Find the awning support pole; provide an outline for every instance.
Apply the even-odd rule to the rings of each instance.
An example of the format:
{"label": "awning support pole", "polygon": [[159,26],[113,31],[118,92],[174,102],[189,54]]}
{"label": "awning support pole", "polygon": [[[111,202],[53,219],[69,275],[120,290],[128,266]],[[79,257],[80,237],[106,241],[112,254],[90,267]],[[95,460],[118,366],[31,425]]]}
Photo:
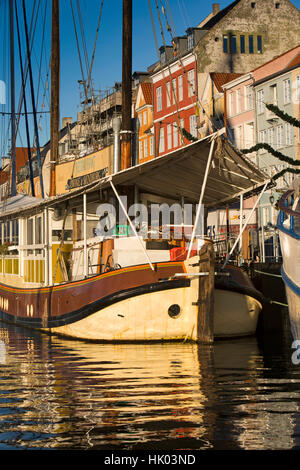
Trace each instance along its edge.
{"label": "awning support pole", "polygon": [[197,227],[201,210],[202,203],[207,182],[208,175],[211,163],[215,141],[214,137],[211,143],[210,150],[207,162],[206,169],[203,181],[202,186],[199,202],[198,206],[194,225],[190,242],[188,251],[187,260],[190,256],[192,246],[195,236],[195,234]]}
{"label": "awning support pole", "polygon": [[88,276],[88,269],[87,250],[87,198],[86,191],[83,195],[83,225],[84,245],[84,278],[87,278]]}
{"label": "awning support pole", "polygon": [[130,226],[134,233],[136,237],[139,241],[150,266],[153,271],[155,270],[153,265],[147,252],[140,237],[139,237],[133,224],[125,208],[121,199],[118,194],[116,189],[112,181],[110,179],[110,184],[119,203],[130,225]]}
{"label": "awning support pole", "polygon": [[230,252],[227,256],[225,261],[222,267],[222,269],[224,269],[230,258],[233,252],[240,240],[244,231],[247,226],[249,221],[257,206],[269,183],[269,182],[270,181],[266,182],[260,194],[251,211],[239,235],[235,241],[235,242]]}
{"label": "awning support pole", "polygon": [[[243,196],[241,193],[240,198],[240,234],[242,233],[243,221]],[[242,237],[240,237],[239,249],[240,251],[240,260],[242,263],[243,259],[243,253],[242,249],[243,249]]]}

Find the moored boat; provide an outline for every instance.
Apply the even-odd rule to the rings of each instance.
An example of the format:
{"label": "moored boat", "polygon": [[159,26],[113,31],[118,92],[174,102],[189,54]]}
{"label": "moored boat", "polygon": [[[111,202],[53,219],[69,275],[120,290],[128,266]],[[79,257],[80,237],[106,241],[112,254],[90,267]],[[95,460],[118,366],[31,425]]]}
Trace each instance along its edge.
{"label": "moored boat", "polygon": [[282,277],[284,281],[289,309],[290,321],[293,335],[295,340],[300,340],[300,204],[299,199],[300,195],[299,186],[300,181],[298,177],[293,184],[293,187],[286,192],[279,201],[278,204],[280,211],[277,226],[279,230],[282,255],[283,260],[282,271]]}

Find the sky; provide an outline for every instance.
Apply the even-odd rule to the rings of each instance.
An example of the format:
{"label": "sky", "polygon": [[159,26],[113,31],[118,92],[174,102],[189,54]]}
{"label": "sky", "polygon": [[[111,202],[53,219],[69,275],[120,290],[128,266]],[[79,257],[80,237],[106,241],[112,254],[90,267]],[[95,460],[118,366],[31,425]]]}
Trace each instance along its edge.
{"label": "sky", "polygon": [[[100,11],[102,12],[92,72],[92,77],[95,90],[106,90],[122,79],[122,0],[60,0],[61,68],[60,113],[61,117],[71,117],[76,120],[80,105],[79,81],[82,77],[73,21],[71,5],[73,9],[83,65],[85,64],[77,6],[79,2],[88,59],[90,63],[92,57]],[[163,44],[158,17],[156,3],[161,8],[162,4],[166,6],[166,12],[173,36],[183,36],[187,28],[199,24],[212,10],[212,3],[219,3],[221,9],[230,4],[230,0],[215,2],[208,0],[133,0],[133,71],[144,71],[158,59],[156,44],[149,9],[150,2],[155,24],[155,31],[159,47]],[[37,13],[37,19],[33,49],[33,73],[37,97],[36,101],[38,110],[50,111],[49,66],[51,44],[50,35],[51,13],[51,0],[25,0],[28,23],[33,11]],[[0,0],[0,34],[4,35],[0,43],[0,80],[7,81],[9,68],[8,61],[8,0]],[[39,114],[40,136],[41,145],[45,144],[49,138],[50,130],[49,114]],[[0,117],[0,157],[7,141],[8,118]],[[15,31],[16,91],[16,100],[18,103],[21,87],[19,61],[16,32]],[[27,146],[24,135],[24,118],[22,118],[17,145]],[[17,0],[21,24],[23,24],[22,9],[22,0]],[[171,37],[163,24],[166,43],[170,45]],[[6,106],[0,105],[0,111],[8,110],[10,104],[8,95]],[[24,29],[21,25],[21,35],[24,55]],[[28,87],[28,108],[32,109],[30,99],[30,91]],[[292,0],[293,4],[300,8],[300,0]],[[165,16],[161,15],[163,22]]]}

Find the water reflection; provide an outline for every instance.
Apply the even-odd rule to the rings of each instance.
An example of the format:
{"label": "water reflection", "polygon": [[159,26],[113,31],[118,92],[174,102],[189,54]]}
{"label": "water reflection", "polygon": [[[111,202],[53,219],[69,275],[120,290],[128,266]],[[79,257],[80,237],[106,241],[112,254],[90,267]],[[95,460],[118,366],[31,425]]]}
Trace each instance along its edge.
{"label": "water reflection", "polygon": [[0,324],[0,448],[112,449],[161,449],[291,449],[299,445],[299,438],[295,430],[299,414],[299,370],[280,352],[272,354],[259,344],[256,338],[219,342],[211,346],[190,344],[102,345],[60,339]]}

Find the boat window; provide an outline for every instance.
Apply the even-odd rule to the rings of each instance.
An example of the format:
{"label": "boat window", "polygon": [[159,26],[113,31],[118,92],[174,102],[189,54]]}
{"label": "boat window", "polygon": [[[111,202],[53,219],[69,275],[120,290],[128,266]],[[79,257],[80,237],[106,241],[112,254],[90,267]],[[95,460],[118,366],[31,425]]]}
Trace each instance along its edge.
{"label": "boat window", "polygon": [[7,243],[10,241],[10,222],[9,220],[4,223],[4,242],[8,242]]}
{"label": "boat window", "polygon": [[42,216],[38,216],[37,218],[36,216],[35,233],[35,244],[42,244],[43,242],[43,231]]}
{"label": "boat window", "polygon": [[33,245],[34,241],[33,240],[33,218],[27,220],[27,245]]}
{"label": "boat window", "polygon": [[19,226],[18,221],[19,220],[16,219],[12,220],[12,238],[11,240],[13,245],[18,245],[19,241]]}

